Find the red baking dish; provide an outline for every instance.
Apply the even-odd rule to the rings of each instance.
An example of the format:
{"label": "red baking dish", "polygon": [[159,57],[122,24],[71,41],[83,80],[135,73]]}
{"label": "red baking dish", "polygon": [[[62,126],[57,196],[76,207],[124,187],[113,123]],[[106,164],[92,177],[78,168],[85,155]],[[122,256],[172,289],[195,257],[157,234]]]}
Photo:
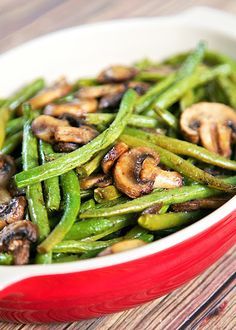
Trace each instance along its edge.
{"label": "red baking dish", "polygon": [[[176,233],[143,247],[113,255],[75,262],[51,265],[0,266],[0,320],[19,322],[67,322],[95,317],[124,310],[138,305],[166,294],[187,282],[205,270],[224,254],[236,241],[236,196],[224,205],[203,219]],[[209,47],[233,55],[236,51],[236,17],[213,10],[204,8],[197,8],[173,17],[127,20],[102,23],[68,29],[37,39],[0,56],[0,83],[3,95],[12,91],[22,80],[26,81],[41,75],[52,80],[64,73],[73,79],[80,75],[94,74],[102,67],[114,62],[129,63],[144,56],[159,58],[194,47],[198,40],[203,39],[209,43]]]}

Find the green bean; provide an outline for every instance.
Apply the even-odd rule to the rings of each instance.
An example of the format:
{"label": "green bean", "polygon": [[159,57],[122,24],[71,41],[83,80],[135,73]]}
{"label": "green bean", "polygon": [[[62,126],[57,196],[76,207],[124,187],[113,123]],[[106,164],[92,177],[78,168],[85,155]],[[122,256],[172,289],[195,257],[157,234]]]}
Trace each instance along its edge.
{"label": "green bean", "polygon": [[236,111],[236,85],[227,77],[226,77],[223,76],[218,78],[218,81],[229,102],[229,105],[235,109]]}
{"label": "green bean", "polygon": [[101,165],[101,161],[107,152],[109,151],[110,147],[109,148],[105,148],[105,149],[100,151],[95,157],[86,163],[81,166],[76,168],[76,170],[80,177],[86,177],[90,175],[96,171],[100,166]]}
{"label": "green bean", "polygon": [[7,135],[11,135],[16,133],[22,130],[23,128],[24,123],[24,119],[23,117],[19,117],[14,119],[13,119],[8,122],[6,128],[6,133]]}
{"label": "green bean", "polygon": [[1,251],[0,256],[0,265],[12,265],[13,263],[13,257],[12,255],[7,253],[2,253]]}
{"label": "green bean", "polygon": [[232,192],[236,191],[236,186],[230,185],[200,169],[182,158],[171,152],[156,145],[151,143],[144,139],[142,133],[139,136],[137,133],[138,138],[130,135],[123,135],[119,138],[127,144],[133,147],[142,146],[148,147],[158,152],[160,156],[161,162],[168,167],[177,171],[183,175],[191,179],[200,183],[205,184],[210,187],[220,190],[228,192]]}
{"label": "green bean", "polygon": [[[45,180],[44,185],[44,189],[46,202],[46,206],[49,211],[54,211],[59,209],[61,196],[60,195],[59,179],[58,177],[54,177],[49,179]],[[45,159],[47,155],[53,152],[53,150],[52,146],[48,143],[41,140],[39,142],[39,150],[42,163],[42,164],[46,164],[46,159]]]}
{"label": "green bean", "polygon": [[113,200],[108,201],[98,204],[96,204],[95,208],[100,208],[109,207],[120,204],[124,203],[129,199],[126,197],[122,196]]}
{"label": "green bean", "polygon": [[185,94],[184,94],[180,100],[180,107],[182,113],[186,108],[188,108],[189,107],[196,102],[195,99],[195,95],[193,89],[188,90]]}
{"label": "green bean", "polygon": [[81,189],[80,194],[81,199],[87,198],[93,196],[93,191],[91,190],[82,190]]}
{"label": "green bean", "polygon": [[158,67],[160,66],[160,62],[156,62],[152,60],[151,60],[148,58],[144,58],[134,63],[134,65],[137,69],[142,70],[146,70],[150,68],[150,67],[154,68],[152,67]]}
{"label": "green bean", "polygon": [[202,212],[200,211],[194,211],[192,212],[167,213],[162,215],[156,214],[147,214],[141,215],[138,219],[138,221],[139,225],[149,230],[154,231],[172,228],[177,226],[181,226],[187,224],[188,224],[196,220],[201,216],[202,216]]}
{"label": "green bean", "polygon": [[[192,74],[195,70],[197,66],[201,61],[204,55],[205,51],[205,44],[201,42],[198,45],[198,46],[194,52],[190,54],[177,72],[171,74],[164,79],[159,83],[152,87],[144,96],[140,97],[137,103],[136,108],[136,112],[139,113],[143,112],[146,108],[152,104],[158,96],[159,97],[163,93],[170,88],[172,84],[177,82],[185,77],[187,77]],[[166,107],[161,107],[162,108],[168,108]]]}
{"label": "green bean", "polygon": [[[31,221],[36,224],[37,224],[39,232],[39,241],[42,241],[48,235],[50,231],[47,212],[45,207],[43,195],[42,187],[40,183],[36,183],[28,187],[27,185],[26,194]],[[23,107],[25,120],[23,134],[22,157],[23,166],[24,170],[27,170],[33,168],[38,165],[38,147],[37,138],[33,134],[31,130],[31,108],[29,104],[25,104]]]}
{"label": "green bean", "polygon": [[80,208],[80,212],[85,212],[87,210],[95,207],[95,203],[94,199],[90,199],[82,203]]}
{"label": "green bean", "polygon": [[162,135],[158,135],[144,132],[140,133],[140,131],[134,129],[128,128],[124,131],[131,135],[136,136],[136,134],[144,139],[146,139],[151,142],[157,145],[174,153],[185,156],[192,157],[206,163],[230,170],[236,171],[236,161],[226,158],[208,150],[204,148],[188,142],[176,139],[166,136]]}
{"label": "green bean", "polygon": [[158,214],[161,214],[159,215],[164,214],[168,211],[168,210],[170,206],[168,205],[163,205],[159,211]]}
{"label": "green bean", "polygon": [[171,128],[176,131],[177,130],[179,125],[178,122],[177,118],[171,113],[168,110],[156,107],[154,109],[158,116],[160,116],[163,121]]}
{"label": "green bean", "polygon": [[236,72],[236,61],[232,58],[224,54],[223,54],[213,51],[207,50],[209,51],[206,51],[204,59],[209,63],[214,65],[217,64],[226,64],[230,65],[231,69],[235,74]]}
{"label": "green bean", "polygon": [[26,85],[14,94],[8,99],[6,101],[2,106],[2,107],[7,108],[11,109],[9,110],[14,110],[20,106],[20,105],[28,100],[38,92],[45,87],[45,83],[44,79],[40,78],[39,78]]}
{"label": "green bean", "polygon": [[60,158],[30,170],[21,172],[15,176],[16,183],[19,188],[24,186],[33,184],[37,182],[43,181],[52,177],[60,175],[67,172],[72,169],[80,166],[84,164],[92,158],[95,154],[111,145],[120,135],[124,129],[128,122],[133,109],[137,98],[137,94],[132,90],[128,90],[125,94],[122,100],[121,104],[120,109],[114,121],[107,130],[106,130],[90,142],[82,147]]}
{"label": "green bean", "polygon": [[[200,185],[193,185],[195,186],[190,186],[173,189],[166,191],[161,191],[153,192],[148,195],[134,199],[125,203],[108,208],[100,208],[89,210],[82,214],[81,213],[81,218],[107,217],[132,213],[137,213],[142,211],[147,208],[152,206],[158,203],[163,203],[163,205],[167,205],[184,202],[196,199],[202,199],[208,197],[219,195],[221,192],[215,189],[214,189]],[[236,184],[236,176],[223,180],[223,182],[232,184]]]}
{"label": "green bean", "polygon": [[137,225],[131,229],[125,236],[124,239],[138,239],[142,240],[147,243],[149,243],[153,241],[154,239],[154,235],[150,234],[147,230],[143,228],[138,225]]}
{"label": "green bean", "polygon": [[20,132],[14,134],[8,137],[5,141],[2,148],[1,152],[5,154],[9,154],[13,152],[19,145],[22,141],[22,138],[23,134],[20,130]]}
{"label": "green bean", "polygon": [[86,220],[87,221],[80,221],[75,223],[65,237],[65,240],[81,240],[83,239],[91,236],[100,234],[112,228],[117,225],[122,224],[130,223],[130,216],[125,215],[125,216],[112,217],[108,219],[104,218],[100,219],[95,218]]}
{"label": "green bean", "polygon": [[122,229],[128,226],[133,225],[136,220],[131,218],[127,218],[126,221],[119,222],[117,223],[112,227],[98,234],[88,237],[84,238],[83,241],[95,241],[106,238],[108,236],[114,233],[116,233]]}
{"label": "green bean", "polygon": [[82,255],[78,258],[81,260],[92,258],[97,256],[104,248],[99,248],[101,249],[90,250],[92,251],[87,251],[81,254]]}
{"label": "green bean", "polygon": [[42,253],[44,254],[37,253],[35,260],[35,263],[38,264],[51,264],[52,262],[52,252],[47,252],[49,253]]}
{"label": "green bean", "polygon": [[[107,126],[108,125],[115,119],[116,115],[117,114],[105,113],[88,113],[85,118],[85,122],[88,124],[93,125],[103,125]],[[157,126],[158,122],[156,118],[151,118],[147,116],[139,115],[132,114],[130,118],[129,123],[130,126],[139,127],[144,128],[142,127],[149,128],[154,128]]]}
{"label": "green bean", "polygon": [[64,197],[64,201],[66,201],[64,214],[61,220],[57,226],[53,230],[49,235],[37,248],[38,252],[44,253],[52,250],[55,245],[61,242],[72,227],[76,219],[79,212],[80,206],[80,188],[78,179],[75,173],[72,170],[66,173],[61,176],[61,184]]}
{"label": "green bean", "polygon": [[231,69],[229,65],[225,64],[224,65],[220,65],[211,69],[199,68],[196,72],[189,76],[178,81],[155,99],[154,104],[157,109],[158,108],[167,109],[176,102],[190,89],[192,89],[204,84],[216,78],[216,77],[228,75],[231,73]]}
{"label": "green bean", "polygon": [[7,99],[0,99],[0,106],[1,108],[3,104],[7,102]]}
{"label": "green bean", "polygon": [[121,194],[117,189],[115,186],[111,185],[103,188],[96,188],[94,191],[94,199],[95,199],[97,203],[103,203],[107,201],[114,200],[121,196]]}
{"label": "green bean", "polygon": [[176,79],[176,73],[172,73],[160,82],[156,84],[148,90],[149,91],[139,98],[135,107],[135,111],[138,115],[139,114],[149,107],[153,103],[157,96],[164,92],[167,88],[171,86]]}
{"label": "green bean", "polygon": [[78,255],[74,255],[58,254],[60,255],[56,257],[54,256],[52,260],[52,263],[63,263],[76,261],[80,259]]}
{"label": "green bean", "polygon": [[96,250],[99,249],[103,249],[112,245],[122,240],[122,238],[116,238],[106,241],[97,241],[93,242],[77,241],[69,240],[71,241],[64,241],[60,243],[59,243],[53,248],[53,252],[56,253],[79,253]]}
{"label": "green bean", "polygon": [[125,239],[138,239],[144,234],[148,234],[149,231],[148,230],[144,228],[139,226],[140,225],[136,225],[136,226],[131,229],[131,230],[127,232],[124,238]]}
{"label": "green bean", "polygon": [[135,80],[137,81],[141,81],[156,82],[161,80],[167,76],[168,75],[157,71],[141,71],[136,75]]}

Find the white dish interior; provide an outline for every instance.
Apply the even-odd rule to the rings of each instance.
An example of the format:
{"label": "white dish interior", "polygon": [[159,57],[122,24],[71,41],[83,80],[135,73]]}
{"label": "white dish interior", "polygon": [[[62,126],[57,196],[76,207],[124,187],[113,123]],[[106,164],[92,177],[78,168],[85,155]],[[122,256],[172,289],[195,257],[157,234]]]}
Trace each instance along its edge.
{"label": "white dish interior", "polygon": [[[129,64],[136,60],[146,57],[153,59],[161,59],[169,55],[195,47],[199,40],[205,40],[212,49],[218,50],[232,56],[236,55],[236,17],[208,8],[195,8],[178,15],[170,17],[135,19],[108,22],[76,27],[50,34],[27,43],[0,56],[0,97],[5,97],[21,85],[39,76],[44,76],[48,81],[52,81],[64,74],[73,81],[79,77],[96,75],[102,68],[115,63],[125,63]],[[217,222],[235,209],[236,196],[220,208],[203,219],[183,230],[146,246],[133,250],[110,256],[62,264],[42,266],[34,265],[12,267],[0,266],[0,290],[10,284],[27,277],[45,274],[55,274],[80,271],[104,267],[126,262],[152,254],[177,244],[200,233]]]}

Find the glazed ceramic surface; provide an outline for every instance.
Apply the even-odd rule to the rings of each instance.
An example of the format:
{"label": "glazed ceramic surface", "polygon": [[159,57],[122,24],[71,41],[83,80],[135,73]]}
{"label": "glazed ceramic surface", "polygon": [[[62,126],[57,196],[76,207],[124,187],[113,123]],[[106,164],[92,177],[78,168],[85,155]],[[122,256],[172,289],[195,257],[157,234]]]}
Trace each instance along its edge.
{"label": "glazed ceramic surface", "polygon": [[[58,265],[0,266],[0,319],[21,322],[48,322],[59,321],[63,322],[95,317],[133,307],[163,295],[182,285],[202,272],[226,252],[236,242],[236,196],[227,203],[198,222],[170,236],[140,248],[115,255]],[[204,8],[197,8],[176,16],[146,19],[137,19],[107,22],[68,29],[37,39],[4,54],[0,58],[0,83],[2,96],[6,95],[23,83],[42,75],[51,81],[64,74],[72,80],[82,76],[94,75],[107,65],[117,63],[130,63],[146,56],[155,60],[194,47],[200,39],[207,40],[209,47],[233,56],[236,54],[236,17],[215,10]]]}

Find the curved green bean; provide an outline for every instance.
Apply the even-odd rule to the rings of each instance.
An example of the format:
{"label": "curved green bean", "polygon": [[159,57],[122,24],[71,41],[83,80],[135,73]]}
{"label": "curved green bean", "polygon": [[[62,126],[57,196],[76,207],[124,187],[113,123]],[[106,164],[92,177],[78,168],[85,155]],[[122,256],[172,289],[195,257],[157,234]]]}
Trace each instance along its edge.
{"label": "curved green bean", "polygon": [[128,122],[133,109],[137,98],[137,94],[132,90],[128,90],[125,94],[122,100],[121,104],[120,109],[114,121],[110,126],[110,127],[90,142],[82,147],[62,157],[51,162],[20,173],[15,176],[15,180],[18,187],[22,187],[33,184],[37,182],[43,181],[52,177],[60,175],[67,172],[72,169],[80,166],[84,164],[88,161],[99,151],[104,149],[112,144],[120,135],[124,129]]}
{"label": "curved green bean", "polygon": [[13,119],[8,122],[6,128],[6,135],[9,135],[14,134],[22,130],[23,128],[24,123],[24,119],[23,117],[20,117]]}
{"label": "curved green bean", "polygon": [[138,218],[138,222],[140,226],[151,231],[154,231],[168,229],[178,226],[180,226],[188,224],[198,219],[202,216],[202,212],[200,211],[195,211],[191,212],[184,212],[160,214],[146,214],[142,215]]}
{"label": "curved green bean", "polygon": [[[182,187],[165,191],[161,191],[153,192],[148,195],[141,197],[135,199],[122,204],[106,208],[102,208],[92,209],[85,212],[80,215],[81,218],[107,217],[132,213],[137,213],[142,211],[145,209],[158,203],[162,203],[165,205],[185,202],[196,199],[202,199],[208,197],[215,196],[221,194],[221,192],[215,189],[214,189],[200,185],[195,185],[193,186]],[[222,180],[226,183],[232,184],[236,184],[236,176]]]}
{"label": "curved green bean", "polygon": [[7,253],[0,253],[0,265],[12,265],[13,263],[13,256],[11,254]]}
{"label": "curved green bean", "polygon": [[103,249],[112,245],[122,240],[122,238],[116,238],[106,241],[97,241],[93,242],[87,241],[89,242],[83,241],[76,241],[70,240],[59,243],[53,248],[53,252],[56,253],[80,253],[97,250],[98,249]]}
{"label": "curved green bean", "polygon": [[220,190],[228,192],[236,192],[236,186],[228,184],[221,180],[211,175],[197,167],[180,157],[173,153],[154,144],[149,142],[143,138],[141,133],[138,138],[131,135],[121,135],[120,140],[133,147],[143,146],[148,147],[158,152],[160,156],[161,162],[168,167],[177,171],[183,175],[191,179],[200,183],[205,184],[210,187]]}
{"label": "curved green bean", "polygon": [[38,252],[43,253],[51,251],[55,245],[62,241],[66,235],[70,230],[76,220],[80,207],[80,188],[78,179],[74,171],[69,171],[61,176],[61,184],[65,202],[65,211],[63,217],[59,223],[48,236],[37,248]]}
{"label": "curved green bean", "polygon": [[8,137],[5,141],[1,150],[1,152],[5,154],[9,154],[13,152],[19,145],[22,141],[23,133],[20,131]]}
{"label": "curved green bean", "polygon": [[126,128],[124,133],[134,136],[138,136],[151,142],[159,146],[172,152],[177,154],[195,158],[203,162],[217,166],[223,168],[230,170],[236,171],[236,161],[226,158],[208,150],[204,148],[188,142],[162,135],[153,134],[138,130],[129,128]]}
{"label": "curved green bean", "polygon": [[[46,201],[46,206],[49,211],[54,211],[59,209],[60,205],[61,196],[60,195],[59,179],[58,177],[54,177],[44,181],[44,193]],[[47,155],[52,153],[53,149],[51,145],[44,141],[40,140],[39,143],[39,151],[42,163],[43,164],[47,163],[46,162],[46,157]]]}

